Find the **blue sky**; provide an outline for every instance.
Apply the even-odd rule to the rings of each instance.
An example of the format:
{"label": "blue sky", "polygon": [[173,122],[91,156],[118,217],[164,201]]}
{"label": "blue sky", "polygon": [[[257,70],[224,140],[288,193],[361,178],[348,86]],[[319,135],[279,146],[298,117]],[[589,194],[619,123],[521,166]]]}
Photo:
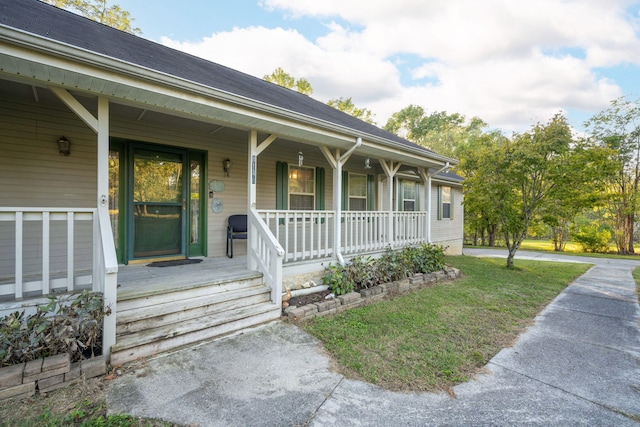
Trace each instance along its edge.
{"label": "blue sky", "polygon": [[401,1],[375,0],[184,0],[179,3],[167,0],[116,0],[118,4],[135,18],[134,24],[142,29],[144,37],[260,77],[280,66],[293,76],[306,78],[314,88],[313,97],[324,102],[332,98],[351,97],[356,105],[373,111],[379,124],[384,125],[391,114],[411,104],[421,105],[429,112],[442,111],[480,117],[492,127],[508,132],[525,130],[537,122],[545,122],[557,112],[563,112],[577,131],[583,131],[583,121],[608,106],[610,101],[621,96],[640,97],[640,0],[518,0],[405,0]]}

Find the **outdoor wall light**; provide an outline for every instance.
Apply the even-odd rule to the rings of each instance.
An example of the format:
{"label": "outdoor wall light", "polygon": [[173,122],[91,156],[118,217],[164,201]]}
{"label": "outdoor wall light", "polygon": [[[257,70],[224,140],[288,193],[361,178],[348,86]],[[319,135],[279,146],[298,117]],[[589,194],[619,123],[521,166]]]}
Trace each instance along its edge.
{"label": "outdoor wall light", "polygon": [[59,149],[59,154],[62,156],[69,156],[70,154],[70,141],[63,136],[57,140],[57,144]]}
{"label": "outdoor wall light", "polygon": [[229,176],[229,173],[232,166],[232,161],[229,159],[227,159],[223,161],[223,168],[226,175],[227,176]]}
{"label": "outdoor wall light", "polygon": [[364,164],[364,169],[371,169],[370,160],[370,158],[366,158]]}
{"label": "outdoor wall light", "polygon": [[298,166],[301,167],[303,166],[304,157],[302,151],[299,151],[298,156]]}

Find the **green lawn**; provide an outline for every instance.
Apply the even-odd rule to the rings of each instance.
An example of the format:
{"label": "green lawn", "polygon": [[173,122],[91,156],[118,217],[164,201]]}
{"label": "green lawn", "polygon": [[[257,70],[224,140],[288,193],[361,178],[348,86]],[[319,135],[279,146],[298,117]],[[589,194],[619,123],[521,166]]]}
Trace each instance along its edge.
{"label": "green lawn", "polygon": [[417,391],[451,390],[452,386],[471,379],[502,348],[509,347],[535,316],[569,283],[588,269],[589,265],[518,260],[515,269],[506,269],[502,259],[487,259],[459,256],[447,258],[447,263],[463,270],[464,278],[451,283],[444,283],[390,300],[351,310],[336,316],[315,319],[303,325],[304,329],[322,341],[347,377],[367,381],[392,390]]}

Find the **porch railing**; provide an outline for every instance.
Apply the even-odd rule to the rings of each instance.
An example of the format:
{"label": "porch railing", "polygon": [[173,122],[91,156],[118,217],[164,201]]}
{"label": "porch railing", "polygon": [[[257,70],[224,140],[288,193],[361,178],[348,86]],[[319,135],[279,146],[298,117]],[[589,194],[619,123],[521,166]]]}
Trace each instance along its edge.
{"label": "porch railing", "polygon": [[252,237],[251,244],[248,248],[248,253],[251,269],[260,271],[263,275],[265,282],[271,289],[271,300],[276,304],[280,305],[282,300],[282,265],[285,252],[281,245],[275,238],[258,212],[254,208],[250,208],[248,218],[249,232]]}
{"label": "porch railing", "polygon": [[0,208],[0,233],[2,237],[0,247],[0,296],[9,297],[19,300],[27,296],[45,296],[54,291],[71,291],[96,285],[92,256],[96,236],[93,230],[97,227],[96,209],[20,208]]}
{"label": "porch railing", "polygon": [[428,212],[419,211],[417,212],[394,212],[394,246],[403,246],[421,243],[426,241],[428,224]]}
{"label": "porch railing", "polygon": [[46,296],[53,292],[71,292],[81,289],[89,289],[103,294],[104,304],[112,309],[112,314],[104,319],[103,340],[103,353],[108,359],[110,348],[115,342],[115,310],[118,266],[108,213],[84,208],[0,208],[0,296],[10,300],[22,300],[26,297],[37,297]]}
{"label": "porch railing", "polygon": [[[342,211],[338,223],[334,211],[296,211],[274,210],[257,210],[256,212],[284,250],[284,263],[335,257],[336,252],[334,242],[334,227],[341,227],[341,237],[340,248],[342,254],[349,255],[365,252],[377,252],[388,248],[421,243],[427,241],[428,212],[351,211]],[[389,215],[392,215],[392,236],[389,235]]]}
{"label": "porch railing", "polygon": [[335,221],[335,211],[309,211],[257,210],[256,212],[284,250],[284,262],[303,261],[330,257],[334,255],[333,236],[333,229]]}
{"label": "porch railing", "polygon": [[341,217],[342,254],[353,254],[361,252],[367,252],[383,250],[390,245],[390,240],[388,234],[388,224],[389,212],[381,211],[343,211]]}

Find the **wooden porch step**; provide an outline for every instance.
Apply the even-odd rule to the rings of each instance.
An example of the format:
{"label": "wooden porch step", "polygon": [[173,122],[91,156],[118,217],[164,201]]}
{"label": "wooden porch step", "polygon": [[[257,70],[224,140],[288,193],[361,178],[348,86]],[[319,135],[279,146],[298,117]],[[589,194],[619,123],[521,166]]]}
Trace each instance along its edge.
{"label": "wooden porch step", "polygon": [[248,288],[180,300],[173,302],[167,302],[154,305],[146,305],[136,309],[131,309],[121,312],[118,306],[117,327],[117,335],[120,336],[153,328],[163,324],[170,324],[211,315],[219,312],[226,311],[266,302],[270,302],[270,290],[261,285]]}
{"label": "wooden porch step", "polygon": [[116,343],[111,350],[111,365],[118,365],[186,345],[221,336],[279,318],[281,314],[279,306],[270,302],[270,289],[262,284],[260,276],[221,283],[176,289],[168,289],[163,293],[152,295],[141,293],[139,297],[118,299],[116,322]]}

